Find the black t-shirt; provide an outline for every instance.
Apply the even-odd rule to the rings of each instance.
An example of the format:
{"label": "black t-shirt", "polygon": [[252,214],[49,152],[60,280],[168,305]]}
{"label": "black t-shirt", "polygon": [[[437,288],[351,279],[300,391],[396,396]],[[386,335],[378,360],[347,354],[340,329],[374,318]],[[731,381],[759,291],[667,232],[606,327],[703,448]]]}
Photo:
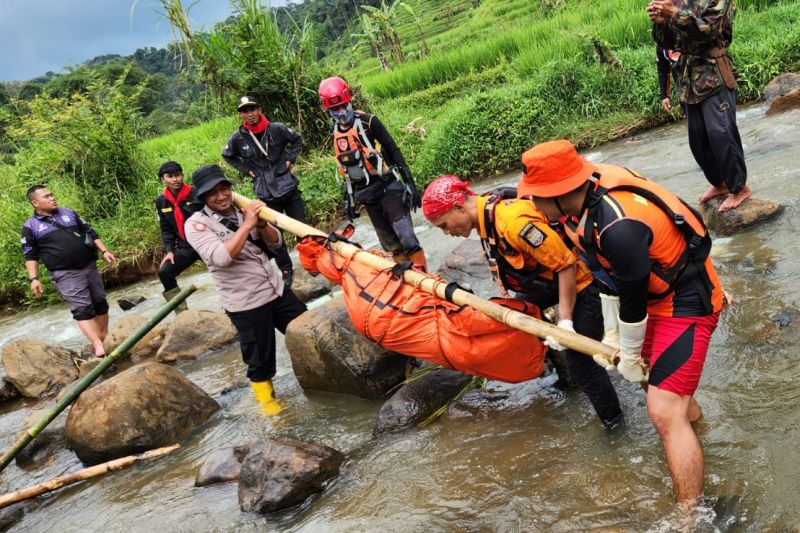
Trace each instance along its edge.
{"label": "black t-shirt", "polygon": [[93,241],[99,237],[93,228],[79,217],[74,211],[66,208],[59,208],[50,216],[35,214],[23,224],[21,236],[22,251],[26,260],[42,261],[49,271],[62,270],[71,270],[83,268],[96,260],[96,250],[93,246],[89,247],[84,244],[84,236],[87,235]]}

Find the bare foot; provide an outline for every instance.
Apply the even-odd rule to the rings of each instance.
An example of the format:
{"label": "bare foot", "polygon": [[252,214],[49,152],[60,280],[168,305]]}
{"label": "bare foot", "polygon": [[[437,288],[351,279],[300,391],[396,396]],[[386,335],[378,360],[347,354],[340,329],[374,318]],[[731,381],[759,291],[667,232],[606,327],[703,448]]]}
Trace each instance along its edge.
{"label": "bare foot", "polygon": [[729,194],[727,198],[723,201],[719,208],[719,212],[725,212],[737,208],[746,200],[751,196],[751,191],[746,185],[741,191],[735,194]]}
{"label": "bare foot", "polygon": [[722,185],[717,187],[711,187],[703,193],[699,199],[699,203],[701,204],[705,203],[711,199],[715,197],[730,194],[726,184]]}

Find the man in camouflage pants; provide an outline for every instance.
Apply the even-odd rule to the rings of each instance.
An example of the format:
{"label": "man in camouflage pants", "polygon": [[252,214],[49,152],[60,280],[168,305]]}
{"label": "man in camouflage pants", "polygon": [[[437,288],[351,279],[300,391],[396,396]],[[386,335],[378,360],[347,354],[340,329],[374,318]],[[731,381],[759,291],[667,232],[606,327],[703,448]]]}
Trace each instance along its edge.
{"label": "man in camouflage pants", "polygon": [[701,204],[717,196],[726,196],[719,208],[720,212],[737,208],[752,194],[746,184],[747,174],[741,140],[736,123],[735,76],[727,48],[731,44],[735,11],[732,0],[652,0],[646,9],[653,24],[653,37],[657,44],[665,48],[681,52],[681,57],[674,67],[681,101],[686,104],[690,148],[711,186],[699,199]]}

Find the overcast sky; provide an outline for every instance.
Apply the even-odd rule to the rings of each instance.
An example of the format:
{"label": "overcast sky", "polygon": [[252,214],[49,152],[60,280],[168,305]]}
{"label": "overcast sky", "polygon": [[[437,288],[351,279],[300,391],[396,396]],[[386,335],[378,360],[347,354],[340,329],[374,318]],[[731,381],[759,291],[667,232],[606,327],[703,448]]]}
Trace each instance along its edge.
{"label": "overcast sky", "polygon": [[[151,0],[0,0],[0,81],[27,80],[50,71],[58,72],[67,66],[79,64],[98,55],[111,54],[127,55],[144,46],[162,47],[172,39],[168,22],[155,11],[161,2]],[[231,12],[229,3],[225,0],[200,0],[190,11],[192,26],[197,28],[215,23],[228,17]],[[272,0],[271,5],[281,5],[286,2]],[[183,0],[183,6],[191,5],[192,0]]]}

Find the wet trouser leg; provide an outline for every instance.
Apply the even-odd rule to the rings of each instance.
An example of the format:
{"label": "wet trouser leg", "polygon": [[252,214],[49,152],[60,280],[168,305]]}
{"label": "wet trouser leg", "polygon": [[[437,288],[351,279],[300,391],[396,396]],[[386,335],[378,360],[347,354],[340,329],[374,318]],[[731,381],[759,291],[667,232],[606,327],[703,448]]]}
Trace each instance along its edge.
{"label": "wet trouser leg", "polygon": [[414,232],[409,208],[402,201],[402,186],[399,182],[390,184],[386,189],[379,202],[365,206],[369,216],[383,249],[394,254],[401,253],[408,256],[421,249],[419,242]]}
{"label": "wet trouser leg", "polygon": [[186,244],[177,246],[173,249],[174,263],[168,260],[159,268],[158,275],[165,292],[179,287],[176,277],[201,258],[190,245]]}
{"label": "wet trouser leg", "polygon": [[697,104],[687,104],[685,112],[687,119],[688,139],[690,148],[695,160],[703,172],[707,180],[712,186],[717,187],[721,186],[724,182],[724,176],[719,175],[712,149],[710,140],[707,133],[704,115],[702,108],[703,103]]}
{"label": "wet trouser leg", "polygon": [[[305,223],[305,205],[301,193],[298,188],[281,197],[263,201],[271,209],[283,213],[292,218]],[[276,263],[280,270],[293,270],[292,262],[284,241],[280,248],[274,249]]]}
{"label": "wet trouser leg", "polygon": [[272,379],[276,372],[276,359],[275,328],[284,333],[288,324],[306,310],[306,306],[287,288],[281,296],[264,305],[251,310],[236,312],[226,312],[237,331],[242,357],[248,367],[247,376],[250,381],[259,382]]}
{"label": "wet trouser leg", "polygon": [[742,144],[736,121],[736,104],[734,91],[723,86],[719,91],[705,100],[700,104],[717,174],[726,184],[730,192],[735,194],[741,191],[746,184],[747,174]]}
{"label": "wet trouser leg", "polygon": [[[565,354],[566,363],[571,377],[587,396],[604,425],[610,426],[618,421],[622,413],[617,395],[606,370],[596,364],[591,357],[570,349],[566,349]],[[598,288],[593,284],[578,293],[573,315],[573,325],[576,332],[599,341],[603,338],[604,328]]]}

